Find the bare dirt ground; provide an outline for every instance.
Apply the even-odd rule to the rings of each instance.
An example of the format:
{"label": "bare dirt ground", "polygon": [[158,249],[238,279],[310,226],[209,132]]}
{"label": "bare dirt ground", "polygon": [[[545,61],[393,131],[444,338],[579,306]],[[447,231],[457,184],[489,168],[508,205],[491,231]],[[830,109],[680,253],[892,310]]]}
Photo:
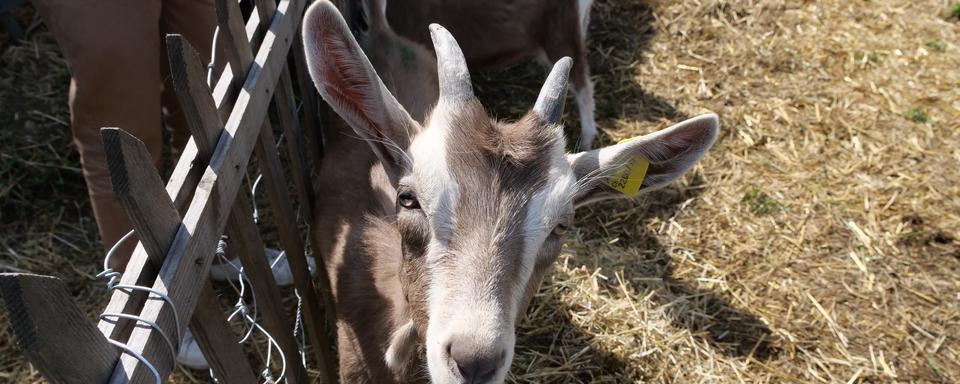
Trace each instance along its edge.
{"label": "bare dirt ground", "polygon": [[[521,326],[510,382],[565,382],[864,382],[960,383],[960,44],[960,4],[945,0],[844,1],[596,0],[590,30],[590,59],[598,96],[597,112],[605,143],[652,131],[709,110],[721,115],[722,136],[708,156],[685,180],[637,201],[607,202],[581,210],[564,252]],[[0,272],[28,271],[62,277],[91,316],[99,313],[106,297],[102,283],[93,279],[101,253],[67,126],[66,86],[69,75],[50,36],[37,24],[25,44],[6,48],[0,57]],[[527,63],[503,72],[483,74],[476,88],[500,118],[516,118],[532,104],[544,73],[536,64]],[[17,353],[8,327],[0,328],[0,381],[25,383],[43,380]],[[568,108],[569,132],[578,132],[575,108]],[[205,375],[180,372],[176,379],[202,381]]]}

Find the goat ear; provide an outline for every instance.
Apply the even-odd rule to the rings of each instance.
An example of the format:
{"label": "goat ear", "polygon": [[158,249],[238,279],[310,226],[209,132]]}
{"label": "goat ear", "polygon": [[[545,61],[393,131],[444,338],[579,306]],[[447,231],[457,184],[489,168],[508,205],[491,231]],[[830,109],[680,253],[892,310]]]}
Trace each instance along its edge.
{"label": "goat ear", "polygon": [[579,187],[574,199],[575,207],[601,200],[619,197],[633,197],[636,193],[654,190],[667,185],[678,178],[695,165],[715,141],[719,130],[718,115],[710,114],[690,119],[665,129],[611,146],[566,156],[576,175]]}
{"label": "goat ear", "polygon": [[419,130],[419,126],[384,85],[351,33],[340,13],[333,4],[325,0],[320,0],[310,6],[304,17],[302,30],[307,62],[311,78],[320,94],[331,106],[373,150],[382,162],[391,180],[395,185],[403,169],[407,166],[405,152],[413,135]]}

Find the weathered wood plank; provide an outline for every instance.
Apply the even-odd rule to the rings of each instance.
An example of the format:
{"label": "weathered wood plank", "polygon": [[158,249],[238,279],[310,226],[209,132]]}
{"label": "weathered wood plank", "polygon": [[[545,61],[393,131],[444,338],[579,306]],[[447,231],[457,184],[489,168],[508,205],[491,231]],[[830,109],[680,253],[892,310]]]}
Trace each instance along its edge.
{"label": "weathered wood plank", "polygon": [[256,384],[258,379],[241,345],[237,342],[239,338],[232,330],[225,316],[219,301],[209,280],[205,280],[197,304],[197,308],[190,321],[190,328],[215,376],[223,383],[237,383]]}
{"label": "weathered wood plank", "polygon": [[101,137],[107,160],[113,189],[118,201],[127,214],[153,266],[158,267],[162,264],[169,244],[181,224],[175,207],[163,187],[164,185],[154,164],[151,156],[142,142],[132,135],[118,128],[101,128]]}
{"label": "weathered wood plank", "polygon": [[[226,228],[230,248],[238,251],[233,253],[238,254],[258,304],[264,327],[277,341],[286,358],[292,375],[287,380],[292,383],[301,383],[307,381],[306,371],[298,359],[292,357],[298,355],[298,348],[292,332],[294,324],[285,316],[280,292],[277,286],[268,261],[264,256],[264,246],[256,226],[252,220],[251,206],[246,191],[241,190],[230,212]],[[169,35],[167,39],[168,53],[173,71],[173,83],[182,104],[191,104],[192,108],[184,108],[189,127],[200,148],[208,148],[212,152],[222,132],[223,125],[211,94],[204,82],[204,68],[196,52],[185,39],[178,35]]]}
{"label": "weathered wood plank", "polygon": [[297,34],[294,44],[294,64],[296,71],[296,78],[302,105],[304,136],[307,142],[305,147],[314,168],[319,167],[324,150],[324,141],[322,129],[319,118],[319,107],[320,99],[315,87],[310,79],[306,63],[302,35]]}
{"label": "weathered wood plank", "polygon": [[311,177],[305,165],[306,159],[302,142],[303,132],[295,114],[296,110],[292,80],[288,71],[284,71],[281,75],[278,92],[274,99],[280,125],[282,129],[287,146],[289,162],[296,190],[301,202],[304,217],[312,217],[314,206],[314,197],[312,191],[312,187],[309,183]]}
{"label": "weathered wood plank", "polygon": [[[240,10],[236,1],[232,0],[217,0],[216,4],[219,32],[224,38],[220,41],[225,45],[223,51],[225,52],[229,63],[234,72],[241,75],[234,78],[241,80],[245,78],[244,74],[249,71],[249,67],[253,60],[252,52],[249,48],[249,42]],[[240,47],[248,47],[246,50],[238,49]]]}
{"label": "weathered wood plank", "polygon": [[[230,65],[230,60],[228,60],[220,77],[213,87],[213,94],[222,116],[226,118],[232,109],[233,103],[242,83],[243,77],[239,78],[240,84],[234,87],[234,69]],[[233,5],[223,0],[218,0],[215,5],[218,13],[218,25],[226,25],[229,17],[233,14],[241,15],[235,1]],[[248,41],[254,39],[260,23],[260,17],[254,12],[246,22],[245,29],[245,33]],[[227,36],[221,35],[218,40],[220,45],[227,46],[234,38],[240,34],[230,28],[231,36]],[[249,68],[243,68],[245,72]],[[222,26],[219,28],[226,28]]]}
{"label": "weathered wood plank", "polygon": [[[292,81],[288,65],[281,74],[277,92],[274,96],[274,101],[280,124],[288,143],[296,144],[302,134],[299,130],[299,124],[294,121],[296,108],[294,102]],[[295,186],[303,204],[307,204],[306,209],[312,212],[313,202],[307,189],[308,185],[305,184],[305,178],[309,179],[309,175],[304,176],[303,169],[304,156],[299,145],[287,145],[290,153],[290,164],[293,171]],[[262,18],[267,17],[275,12],[276,7],[273,0],[255,0],[257,10]]]}
{"label": "weathered wood plank", "polygon": [[99,383],[108,379],[120,354],[118,348],[110,344],[96,326],[78,306],[61,280],[53,277],[28,274],[2,273],[0,277],[0,292],[5,300],[10,322],[19,347],[23,354],[46,379],[53,383]]}
{"label": "weathered wood plank", "polygon": [[[312,217],[314,202],[311,185],[306,181],[311,179],[304,165],[305,157],[300,139],[302,135],[299,124],[296,120],[296,108],[291,77],[288,65],[281,74],[277,92],[274,96],[274,102],[281,128],[284,133],[288,146],[290,165],[293,171],[295,186],[307,216]],[[276,9],[274,0],[255,0],[257,10],[261,18],[265,18],[274,13]],[[296,34],[295,41],[299,41],[300,34]]]}
{"label": "weathered wood plank", "polygon": [[[270,130],[263,130],[255,151],[260,163],[264,183],[270,204],[274,211],[281,244],[287,255],[296,286],[303,295],[305,327],[318,359],[318,369],[326,375],[323,382],[334,383],[333,370],[334,364],[330,342],[326,332],[327,328],[323,312],[318,305],[323,298],[318,295],[306,263],[304,243],[299,234],[294,211],[288,195],[281,164],[275,148],[274,136]],[[324,277],[323,273],[317,274]]]}
{"label": "weathered wood plank", "polygon": [[[296,25],[303,10],[304,2],[299,0],[283,0],[252,66],[212,158],[195,193],[180,230],[177,234],[153,288],[172,297],[181,322],[192,316],[202,283],[207,276],[212,258],[211,252],[224,228],[228,217],[226,213],[233,204],[242,180],[242,176],[257,138],[257,129],[265,119],[268,105],[291,44]],[[149,330],[136,328],[131,335],[128,345],[162,367],[170,367],[169,357],[165,352],[162,338]],[[148,301],[141,312],[141,317],[156,322],[166,330],[187,324],[176,324],[172,310],[162,303]],[[124,356],[114,373],[114,382],[141,381],[149,378],[150,373],[133,358]],[[169,371],[164,371],[163,376],[169,375]]]}
{"label": "weathered wood plank", "polygon": [[167,55],[170,64],[173,86],[189,129],[196,144],[198,156],[203,159],[209,159],[222,132],[223,126],[216,103],[206,82],[206,68],[201,62],[196,50],[181,35],[173,34],[166,36]]}
{"label": "weathered wood plank", "polygon": [[[167,194],[149,153],[144,144],[134,136],[116,128],[103,128],[101,132],[114,190],[121,205],[128,215],[147,252],[152,268],[160,269],[174,236],[181,226],[180,215]],[[201,326],[193,330],[205,356],[218,377],[232,383],[256,383],[256,377],[240,345],[234,342],[238,338],[231,332],[212,288],[208,281],[199,294],[202,304],[194,313],[191,324]],[[167,332],[172,338],[183,332],[181,327],[177,332]]]}

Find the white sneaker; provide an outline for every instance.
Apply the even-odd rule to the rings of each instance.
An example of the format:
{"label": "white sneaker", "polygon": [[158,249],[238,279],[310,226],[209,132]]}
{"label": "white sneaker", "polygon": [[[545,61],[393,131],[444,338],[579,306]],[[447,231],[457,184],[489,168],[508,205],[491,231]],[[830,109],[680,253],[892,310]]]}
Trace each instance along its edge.
{"label": "white sneaker", "polygon": [[[294,281],[287,257],[285,253],[271,248],[265,248],[265,255],[271,267],[272,272],[278,286],[284,287],[293,285]],[[234,257],[227,263],[215,264],[210,267],[210,277],[215,281],[238,281],[240,263],[238,258]],[[306,258],[311,277],[316,273],[316,262],[313,256],[308,255]]]}
{"label": "white sneaker", "polygon": [[177,363],[192,369],[199,370],[205,370],[209,369],[209,364],[203,355],[197,342],[189,328],[184,331],[181,341],[178,354],[176,358]]}

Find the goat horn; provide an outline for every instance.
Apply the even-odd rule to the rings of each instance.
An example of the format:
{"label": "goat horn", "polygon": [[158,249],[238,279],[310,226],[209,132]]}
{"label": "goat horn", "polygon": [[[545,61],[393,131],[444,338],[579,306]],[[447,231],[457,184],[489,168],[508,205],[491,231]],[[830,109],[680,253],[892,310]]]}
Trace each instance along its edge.
{"label": "goat horn", "polygon": [[463,53],[453,36],[443,27],[437,24],[431,24],[429,28],[437,57],[440,93],[440,98],[455,101],[461,101],[474,97],[469,71]]}
{"label": "goat horn", "polygon": [[545,121],[549,123],[559,123],[563,110],[570,69],[572,65],[572,59],[569,57],[564,57],[555,63],[540,92],[534,107],[534,112]]}

